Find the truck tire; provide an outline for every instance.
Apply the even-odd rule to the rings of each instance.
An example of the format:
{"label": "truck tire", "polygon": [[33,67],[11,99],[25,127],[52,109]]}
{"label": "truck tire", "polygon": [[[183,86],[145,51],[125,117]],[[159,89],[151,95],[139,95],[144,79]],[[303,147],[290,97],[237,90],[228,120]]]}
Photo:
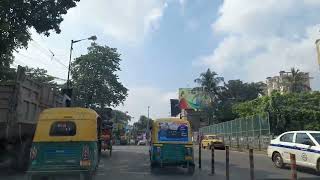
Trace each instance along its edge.
{"label": "truck tire", "polygon": [[17,145],[16,152],[16,170],[23,172],[28,170],[29,162],[30,158],[30,150],[32,142],[31,140],[26,140],[19,144]]}

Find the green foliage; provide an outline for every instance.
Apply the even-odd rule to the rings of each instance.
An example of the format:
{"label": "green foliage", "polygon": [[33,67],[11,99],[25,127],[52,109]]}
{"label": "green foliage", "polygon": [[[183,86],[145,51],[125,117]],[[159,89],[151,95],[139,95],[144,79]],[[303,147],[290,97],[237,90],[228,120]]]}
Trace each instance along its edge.
{"label": "green foliage", "polygon": [[56,33],[60,33],[59,25],[63,20],[62,15],[66,14],[68,9],[76,6],[76,2],[80,0],[1,0],[0,3],[0,61],[0,79],[3,80],[10,79],[10,72],[8,72],[11,64],[13,60],[13,51],[23,47],[27,47],[29,39],[31,41],[31,36],[30,29],[33,28],[35,29],[37,33],[43,33],[49,37],[50,30],[54,30]]}
{"label": "green foliage", "polygon": [[194,90],[201,93],[203,97],[208,97],[209,101],[207,106],[204,110],[204,111],[207,115],[209,122],[211,125],[214,121],[214,114],[217,108],[217,103],[216,103],[220,97],[221,93],[221,88],[220,84],[224,81],[223,77],[218,77],[217,73],[209,69],[205,72],[200,74],[200,77],[194,80],[194,82],[198,84],[201,87],[194,88]]}
{"label": "green foliage", "polygon": [[306,83],[309,79],[309,77],[304,74],[306,73],[301,72],[299,69],[291,68],[290,74],[285,76],[284,75],[284,79],[282,83],[285,87],[288,87],[287,91],[289,92],[296,93],[305,92],[306,90],[310,90],[310,87],[306,85]]}
{"label": "green foliage", "polygon": [[238,104],[233,107],[233,111],[241,117],[245,117],[265,112],[269,113],[271,131],[275,134],[279,134],[286,131],[293,130],[320,130],[320,126],[318,125],[320,122],[320,92],[304,93],[292,93],[282,94],[275,92],[270,96],[263,97],[250,101]]}
{"label": "green foliage", "polygon": [[134,134],[137,135],[137,134],[142,132],[146,132],[147,128],[148,120],[149,122],[149,126],[150,128],[153,122],[153,120],[143,115],[141,117],[140,115],[139,121],[134,123],[133,126]]}
{"label": "green foliage", "polygon": [[127,113],[117,110],[113,110],[112,112],[112,116],[111,121],[115,123],[126,124],[128,124],[129,121],[131,121],[131,115],[130,117]]}
{"label": "green foliage", "polygon": [[118,76],[115,72],[120,71],[120,55],[115,48],[111,48],[107,46],[101,46],[93,42],[88,49],[88,53],[76,59],[72,65],[72,83],[74,104],[78,106],[87,107],[95,109],[103,108],[112,106],[116,106],[123,102],[127,95],[127,89],[118,80]]}
{"label": "green foliage", "polygon": [[[206,108],[200,109],[206,114],[210,124],[222,122],[231,120],[237,118],[237,114],[233,113],[232,106],[237,103],[255,99],[260,95],[263,95],[266,86],[263,82],[253,83],[244,83],[240,80],[229,80],[228,83],[224,83],[224,77],[218,77],[217,73],[209,69],[200,75],[201,76],[194,81],[199,84],[200,87],[194,88],[197,92],[202,92],[202,96],[209,97],[210,102],[207,106],[201,106]],[[221,85],[223,82],[223,86]]]}
{"label": "green foliage", "polygon": [[238,117],[238,115],[233,112],[232,108],[235,104],[256,99],[259,95],[263,95],[265,90],[266,84],[265,84],[261,82],[253,83],[255,82],[249,83],[244,83],[240,80],[229,80],[227,84],[225,84],[221,92],[221,94],[218,102],[217,103],[217,109],[215,115],[218,122],[223,122],[232,120]]}
{"label": "green foliage", "polygon": [[233,99],[239,102],[247,101],[248,100],[252,100],[256,98],[260,95],[264,95],[264,90],[266,86],[267,85],[261,82],[255,83],[254,82],[250,83],[244,83],[240,80],[229,80],[227,84],[225,84],[225,88],[223,92],[222,93],[223,97],[226,98]]}
{"label": "green foliage", "polygon": [[[58,89],[59,87],[59,85],[53,80],[56,79],[52,76],[47,74],[47,70],[39,68],[31,68],[27,66],[25,66],[24,69],[25,69],[25,73],[29,79],[30,79],[36,82],[48,85],[51,87]],[[10,68],[10,76],[9,76],[4,80],[1,81],[14,81],[16,78],[16,69],[12,68]]]}
{"label": "green foliage", "polygon": [[[13,81],[15,78],[16,73],[16,69],[12,68],[10,68],[10,66],[9,62],[3,61],[1,63],[1,57],[0,59],[0,82],[2,82]],[[7,63],[9,64],[6,64]]]}
{"label": "green foliage", "polygon": [[29,78],[39,83],[41,83],[49,85],[52,87],[58,87],[57,83],[55,82],[54,81],[55,78],[52,76],[47,74],[47,70],[39,68],[31,68],[27,66],[26,67],[26,76],[27,74]]}

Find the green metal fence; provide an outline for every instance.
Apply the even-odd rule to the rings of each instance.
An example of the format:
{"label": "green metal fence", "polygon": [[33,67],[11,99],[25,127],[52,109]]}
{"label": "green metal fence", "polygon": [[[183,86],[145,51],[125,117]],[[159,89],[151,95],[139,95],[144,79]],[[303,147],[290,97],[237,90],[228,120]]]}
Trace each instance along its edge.
{"label": "green metal fence", "polygon": [[252,146],[259,149],[267,147],[270,140],[270,126],[268,114],[264,113],[265,114],[261,114],[244,118],[239,118],[234,120],[203,127],[199,129],[200,134],[206,135],[209,134],[214,134],[222,137],[226,143],[231,146],[235,146],[239,148],[242,146],[246,146],[247,147]]}

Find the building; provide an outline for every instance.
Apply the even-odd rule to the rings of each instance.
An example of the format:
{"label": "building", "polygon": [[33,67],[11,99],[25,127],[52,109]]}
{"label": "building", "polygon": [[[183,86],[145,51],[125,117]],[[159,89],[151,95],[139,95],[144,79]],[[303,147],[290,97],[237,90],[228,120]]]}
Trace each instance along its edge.
{"label": "building", "polygon": [[[286,78],[287,80],[288,76],[292,76],[292,73],[290,72],[280,71],[278,76],[271,77],[267,77],[266,83],[267,85],[267,94],[270,95],[274,91],[278,91],[281,93],[288,92],[290,88],[288,83],[286,83]],[[311,91],[310,84],[310,77],[308,72],[301,72],[305,78],[304,77],[305,81],[304,84],[303,91],[307,92]]]}

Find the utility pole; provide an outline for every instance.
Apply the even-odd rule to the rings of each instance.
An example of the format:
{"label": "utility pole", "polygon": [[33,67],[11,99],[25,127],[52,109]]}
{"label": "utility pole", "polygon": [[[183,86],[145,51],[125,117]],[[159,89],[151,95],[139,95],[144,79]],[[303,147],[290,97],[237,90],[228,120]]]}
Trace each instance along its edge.
{"label": "utility pole", "polygon": [[[150,110],[150,106],[148,106],[148,113],[147,124],[146,135],[147,143],[149,139],[149,136],[150,132],[149,131],[150,127],[149,120]],[[145,144],[148,145],[148,143]]]}

